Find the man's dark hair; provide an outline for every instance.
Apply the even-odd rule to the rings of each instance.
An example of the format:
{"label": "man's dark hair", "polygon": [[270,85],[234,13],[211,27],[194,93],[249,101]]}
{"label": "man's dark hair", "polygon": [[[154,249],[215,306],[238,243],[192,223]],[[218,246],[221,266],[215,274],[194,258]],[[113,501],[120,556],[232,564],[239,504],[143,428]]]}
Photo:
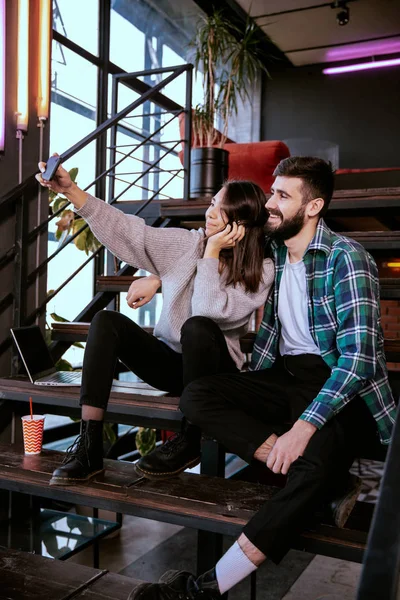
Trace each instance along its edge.
{"label": "man's dark hair", "polygon": [[334,186],[334,173],[331,163],[315,157],[299,157],[293,156],[282,160],[275,169],[273,175],[275,176],[295,177],[303,180],[304,200],[304,204],[315,198],[322,198],[324,201],[324,205],[318,216],[323,217],[327,211],[333,194]]}

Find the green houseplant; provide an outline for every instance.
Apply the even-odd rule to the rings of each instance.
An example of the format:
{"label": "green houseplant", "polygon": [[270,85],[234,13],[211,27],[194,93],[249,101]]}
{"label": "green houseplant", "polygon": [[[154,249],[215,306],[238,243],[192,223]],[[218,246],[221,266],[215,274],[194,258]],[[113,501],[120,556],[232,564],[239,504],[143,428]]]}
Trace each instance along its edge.
{"label": "green houseplant", "polygon": [[[258,28],[249,17],[241,29],[225,17],[223,10],[215,10],[212,14],[203,16],[198,24],[195,37],[191,44],[194,54],[193,60],[197,73],[201,72],[203,93],[203,102],[194,108],[192,117],[193,137],[196,147],[192,149],[191,196],[211,195],[219,189],[227,175],[228,167],[228,152],[222,148],[226,142],[230,117],[237,114],[239,98],[242,102],[250,100],[253,87],[261,71],[269,75],[265,63],[267,56],[260,46]],[[222,133],[217,132],[214,127],[218,117],[222,125]]]}

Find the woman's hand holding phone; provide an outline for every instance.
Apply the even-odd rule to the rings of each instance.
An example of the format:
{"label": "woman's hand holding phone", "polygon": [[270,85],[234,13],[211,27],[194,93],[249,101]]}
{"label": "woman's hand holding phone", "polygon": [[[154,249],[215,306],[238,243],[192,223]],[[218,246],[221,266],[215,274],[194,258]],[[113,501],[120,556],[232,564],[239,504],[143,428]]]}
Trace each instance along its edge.
{"label": "woman's hand holding phone", "polygon": [[[43,186],[57,194],[61,194],[71,201],[74,206],[79,209],[85,204],[88,195],[76,185],[72,180],[67,170],[60,164],[53,174],[51,168],[48,172],[53,177],[49,180],[44,179],[42,175],[46,173],[46,162],[39,162],[38,164],[40,172],[36,176],[37,181]],[[49,161],[54,157],[58,157],[58,155],[54,154]],[[58,161],[54,163],[56,165]]]}
{"label": "woman's hand holding phone", "polygon": [[208,238],[204,256],[204,258],[219,258],[221,250],[235,247],[236,243],[240,242],[245,237],[245,227],[233,221],[232,225],[228,224],[222,231],[216,233]]}

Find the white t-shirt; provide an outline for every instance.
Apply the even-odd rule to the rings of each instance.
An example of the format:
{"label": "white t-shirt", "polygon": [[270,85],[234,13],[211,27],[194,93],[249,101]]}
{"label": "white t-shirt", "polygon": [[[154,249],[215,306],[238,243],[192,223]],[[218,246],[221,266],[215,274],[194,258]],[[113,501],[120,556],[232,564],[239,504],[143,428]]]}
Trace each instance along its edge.
{"label": "white t-shirt", "polygon": [[303,260],[294,263],[290,263],[289,258],[288,252],[279,289],[278,317],[281,324],[281,335],[279,345],[280,355],[287,355],[312,354],[321,354],[310,333],[308,319],[308,307],[307,309],[308,296],[305,266]]}

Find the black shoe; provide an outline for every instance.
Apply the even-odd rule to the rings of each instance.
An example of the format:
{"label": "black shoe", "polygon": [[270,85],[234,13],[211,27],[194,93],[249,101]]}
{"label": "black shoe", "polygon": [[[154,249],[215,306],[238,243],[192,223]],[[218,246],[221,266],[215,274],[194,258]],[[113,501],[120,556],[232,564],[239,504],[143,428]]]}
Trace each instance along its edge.
{"label": "black shoe", "polygon": [[156,480],[165,479],[176,476],[188,468],[196,466],[200,461],[200,443],[198,439],[192,440],[190,435],[186,433],[177,433],[172,436],[162,445],[158,447],[147,455],[142,457],[136,464],[136,469],[139,474],[145,476],[146,478]]}
{"label": "black shoe", "polygon": [[90,420],[88,421],[81,421],[81,432],[73,444],[68,449],[62,465],[55,470],[50,481],[50,485],[72,485],[78,483],[87,481],[103,471],[103,421],[98,421]]}
{"label": "black shoe", "polygon": [[330,506],[335,524],[338,528],[343,528],[345,525],[355,505],[362,486],[362,480],[356,476],[348,474],[349,476],[344,489],[340,495],[339,495],[331,502]]}
{"label": "black shoe", "polygon": [[135,588],[130,594],[127,600],[217,600],[221,598],[218,587],[215,575],[215,568],[196,579],[192,574],[182,571],[169,571],[162,576],[157,584],[144,583]]}

